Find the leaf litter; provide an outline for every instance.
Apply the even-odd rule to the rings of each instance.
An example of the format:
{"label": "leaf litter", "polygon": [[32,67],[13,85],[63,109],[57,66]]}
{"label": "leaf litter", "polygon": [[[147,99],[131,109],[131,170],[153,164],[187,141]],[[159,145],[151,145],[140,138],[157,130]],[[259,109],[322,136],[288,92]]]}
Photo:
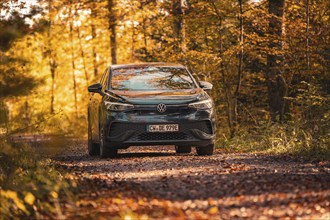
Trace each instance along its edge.
{"label": "leaf litter", "polygon": [[195,152],[180,155],[176,154],[173,147],[134,147],[120,151],[120,157],[113,159],[104,159],[88,156],[85,144],[78,145],[72,150],[56,158],[58,166],[78,180],[77,203],[68,205],[64,197],[61,202],[64,215],[69,219],[212,219],[229,219],[242,218],[265,219],[330,219],[330,163],[324,161],[316,163],[305,162],[286,157],[282,158],[269,155],[255,154],[224,153],[219,150],[212,156],[197,156]]}

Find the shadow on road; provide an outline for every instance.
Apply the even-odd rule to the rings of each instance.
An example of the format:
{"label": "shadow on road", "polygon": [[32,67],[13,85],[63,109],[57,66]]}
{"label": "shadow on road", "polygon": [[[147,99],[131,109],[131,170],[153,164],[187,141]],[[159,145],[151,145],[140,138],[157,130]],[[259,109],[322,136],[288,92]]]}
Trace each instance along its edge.
{"label": "shadow on road", "polygon": [[113,158],[116,159],[134,158],[149,157],[160,157],[175,156],[176,154],[175,152],[171,153],[165,152],[130,152],[132,153],[124,152],[126,153],[122,153],[118,154],[117,158]]}

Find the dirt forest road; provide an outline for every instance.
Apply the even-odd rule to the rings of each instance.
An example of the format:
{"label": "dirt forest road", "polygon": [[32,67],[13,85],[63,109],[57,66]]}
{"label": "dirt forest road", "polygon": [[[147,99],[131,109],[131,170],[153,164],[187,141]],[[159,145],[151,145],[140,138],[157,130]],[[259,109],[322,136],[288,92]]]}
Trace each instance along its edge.
{"label": "dirt forest road", "polygon": [[197,156],[194,150],[189,154],[177,155],[172,147],[135,147],[120,151],[120,156],[115,159],[104,159],[88,156],[85,144],[77,144],[61,156],[56,158],[56,164],[77,178],[80,183],[77,195],[78,202],[61,204],[62,215],[69,219],[214,219],[326,219],[330,219],[330,162],[309,163],[285,157],[249,154],[232,154],[224,153],[219,150],[212,156]]}

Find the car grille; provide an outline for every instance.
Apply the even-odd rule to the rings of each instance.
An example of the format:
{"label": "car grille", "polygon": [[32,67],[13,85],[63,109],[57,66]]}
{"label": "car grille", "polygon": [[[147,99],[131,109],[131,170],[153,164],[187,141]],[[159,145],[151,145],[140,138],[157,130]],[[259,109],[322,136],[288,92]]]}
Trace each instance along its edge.
{"label": "car grille", "polygon": [[[133,113],[135,113],[139,115],[151,115],[149,114],[158,115],[162,115],[162,113],[159,113],[157,110],[157,105],[151,105],[147,106],[143,105],[135,105],[134,109],[130,112]],[[173,106],[169,105],[167,105],[166,114],[170,114],[185,115],[190,114],[190,113],[195,111],[195,110],[190,108],[186,105],[180,105],[182,106],[177,105]]]}
{"label": "car grille", "polygon": [[182,132],[170,132],[168,133],[143,133],[138,135],[136,139],[139,141],[145,141],[162,140],[186,140],[188,137],[188,135]]}
{"label": "car grille", "polygon": [[131,130],[142,131],[146,131],[145,125],[143,124],[138,124],[124,123],[120,123],[114,122],[116,123],[112,123],[109,131],[109,135],[110,137],[114,137],[119,135],[126,131]]}
{"label": "car grille", "polygon": [[[120,135],[129,130],[134,130],[135,134],[127,141],[137,142],[142,141],[146,141],[169,140],[190,140],[195,139],[190,133],[190,129],[198,129],[208,134],[212,134],[212,126],[210,121],[202,121],[198,122],[191,122],[180,124],[179,125],[180,132],[165,132],[167,133],[157,132],[152,133],[147,131],[147,127],[146,129],[147,124],[140,124],[124,123],[116,122],[112,123],[109,132],[109,137],[115,137]],[[170,123],[175,123],[174,121]],[[156,124],[158,123],[153,123]]]}

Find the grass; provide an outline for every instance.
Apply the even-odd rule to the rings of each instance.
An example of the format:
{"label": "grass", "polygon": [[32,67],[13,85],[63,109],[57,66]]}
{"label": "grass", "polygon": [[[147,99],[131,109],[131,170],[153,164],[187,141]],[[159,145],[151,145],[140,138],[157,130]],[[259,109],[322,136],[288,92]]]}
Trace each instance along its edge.
{"label": "grass", "polygon": [[[237,132],[235,137],[231,139],[222,138],[218,143],[218,146],[228,151],[233,152],[264,153],[278,155],[288,155],[301,158],[312,161],[330,161],[330,141],[328,129],[328,126],[322,126],[315,130],[315,128],[306,128],[306,125],[297,123],[277,124],[266,123],[256,127],[242,128]],[[321,127],[322,131],[319,131]]]}

